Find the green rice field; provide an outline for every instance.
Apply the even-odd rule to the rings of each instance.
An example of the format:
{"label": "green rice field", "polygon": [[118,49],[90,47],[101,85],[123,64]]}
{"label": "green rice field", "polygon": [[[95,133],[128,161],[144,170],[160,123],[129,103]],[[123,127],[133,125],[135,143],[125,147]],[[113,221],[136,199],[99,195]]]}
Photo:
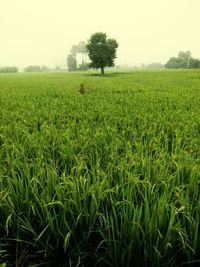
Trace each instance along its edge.
{"label": "green rice field", "polygon": [[[128,73],[115,73],[109,72],[103,77],[88,73],[36,73],[0,74],[0,266],[12,267],[76,267],[108,266],[121,267],[153,267],[200,266],[200,71],[136,71]],[[86,92],[79,93],[82,83]]]}

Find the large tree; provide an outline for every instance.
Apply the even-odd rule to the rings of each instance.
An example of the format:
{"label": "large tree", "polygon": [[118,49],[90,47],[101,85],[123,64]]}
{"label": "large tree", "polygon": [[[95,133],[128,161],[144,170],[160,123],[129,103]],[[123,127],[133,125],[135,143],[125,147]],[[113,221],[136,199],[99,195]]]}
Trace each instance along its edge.
{"label": "large tree", "polygon": [[101,75],[104,75],[104,69],[106,66],[110,67],[114,66],[114,60],[116,57],[116,52],[118,45],[117,41],[114,39],[108,39],[106,34],[101,32],[97,32],[97,33],[91,35],[91,36],[86,46],[88,50],[88,55],[91,61],[90,66],[90,67],[98,69],[99,67],[101,70]]}

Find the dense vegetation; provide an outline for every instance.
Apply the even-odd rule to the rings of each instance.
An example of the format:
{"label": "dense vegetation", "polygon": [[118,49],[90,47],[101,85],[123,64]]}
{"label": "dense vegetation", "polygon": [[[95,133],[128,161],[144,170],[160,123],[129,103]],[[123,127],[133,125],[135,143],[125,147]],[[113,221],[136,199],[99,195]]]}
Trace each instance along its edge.
{"label": "dense vegetation", "polygon": [[[111,73],[104,77],[75,74],[56,73],[46,74],[14,74],[0,75],[0,163],[0,260],[10,266],[55,266],[59,267],[74,266],[169,266],[197,266],[200,261],[200,229],[199,225],[200,205],[200,73],[196,71],[155,71],[128,73]],[[86,93],[80,94],[80,84],[84,84]]]}

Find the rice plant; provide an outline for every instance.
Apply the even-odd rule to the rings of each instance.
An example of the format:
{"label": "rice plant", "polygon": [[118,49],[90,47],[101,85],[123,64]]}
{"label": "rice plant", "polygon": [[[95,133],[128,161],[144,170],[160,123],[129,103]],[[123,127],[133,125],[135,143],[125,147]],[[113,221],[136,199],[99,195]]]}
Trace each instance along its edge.
{"label": "rice plant", "polygon": [[[0,217],[0,265],[5,266],[56,266],[60,267],[75,266],[155,266],[198,266],[200,262],[200,144],[200,91],[198,71],[183,71],[141,72],[129,73],[111,73],[104,77],[65,73],[0,75]],[[83,95],[79,92],[80,84],[87,88],[87,94]]]}

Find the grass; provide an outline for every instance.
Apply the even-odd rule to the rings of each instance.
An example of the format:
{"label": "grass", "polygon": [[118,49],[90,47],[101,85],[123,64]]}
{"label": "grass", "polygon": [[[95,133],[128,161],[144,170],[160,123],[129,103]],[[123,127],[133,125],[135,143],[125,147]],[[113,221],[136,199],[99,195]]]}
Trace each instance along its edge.
{"label": "grass", "polygon": [[[110,73],[103,77],[85,74],[50,73],[34,74],[16,74],[0,75],[0,192],[0,261],[8,266],[56,266],[60,267],[75,266],[169,266],[198,266],[200,262],[200,229],[199,225],[200,207],[200,108],[200,71],[138,71],[130,73]],[[81,84],[84,85],[85,94],[79,93]]]}

